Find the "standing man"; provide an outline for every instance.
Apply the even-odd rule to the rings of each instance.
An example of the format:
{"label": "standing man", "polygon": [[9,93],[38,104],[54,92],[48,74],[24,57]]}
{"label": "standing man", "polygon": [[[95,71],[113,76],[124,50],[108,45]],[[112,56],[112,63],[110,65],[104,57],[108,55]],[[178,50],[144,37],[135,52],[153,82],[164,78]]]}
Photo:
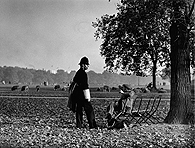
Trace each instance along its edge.
{"label": "standing man", "polygon": [[94,111],[92,106],[90,100],[91,99],[90,94],[88,82],[88,77],[86,72],[84,71],[88,69],[89,65],[89,61],[87,57],[82,57],[79,64],[80,66],[80,68],[76,73],[73,79],[73,81],[77,83],[77,87],[75,89],[76,108],[76,127],[78,128],[82,128],[83,120],[83,108],[84,110],[85,111],[89,126],[90,130],[92,128],[97,128]]}

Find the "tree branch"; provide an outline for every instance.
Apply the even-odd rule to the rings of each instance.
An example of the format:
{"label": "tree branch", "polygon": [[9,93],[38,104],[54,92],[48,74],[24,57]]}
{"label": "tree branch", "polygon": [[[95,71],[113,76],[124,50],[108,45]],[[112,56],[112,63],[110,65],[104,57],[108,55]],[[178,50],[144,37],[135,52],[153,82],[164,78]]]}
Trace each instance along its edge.
{"label": "tree branch", "polygon": [[194,9],[195,4],[195,0],[194,0],[192,6],[192,7],[189,14],[189,19],[192,14]]}

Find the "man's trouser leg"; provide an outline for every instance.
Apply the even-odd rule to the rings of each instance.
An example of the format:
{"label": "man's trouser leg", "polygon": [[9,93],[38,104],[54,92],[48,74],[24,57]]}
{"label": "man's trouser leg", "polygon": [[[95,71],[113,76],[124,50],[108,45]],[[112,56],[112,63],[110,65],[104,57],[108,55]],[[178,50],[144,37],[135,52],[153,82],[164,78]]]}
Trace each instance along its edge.
{"label": "man's trouser leg", "polygon": [[84,103],[84,108],[87,118],[89,126],[89,128],[96,128],[97,127],[95,119],[95,114],[92,106],[91,103],[86,100]]}
{"label": "man's trouser leg", "polygon": [[81,128],[83,123],[83,114],[82,105],[79,103],[78,102],[76,109],[76,126],[77,128]]}

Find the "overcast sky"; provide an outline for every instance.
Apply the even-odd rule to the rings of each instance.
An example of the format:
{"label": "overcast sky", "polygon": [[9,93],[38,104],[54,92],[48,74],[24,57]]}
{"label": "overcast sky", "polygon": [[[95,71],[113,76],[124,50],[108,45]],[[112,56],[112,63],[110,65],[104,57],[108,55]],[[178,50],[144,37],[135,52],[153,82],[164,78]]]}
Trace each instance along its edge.
{"label": "overcast sky", "polygon": [[0,66],[17,66],[38,69],[53,70],[62,69],[66,71],[75,70],[79,68],[78,64],[81,57],[86,56],[90,59],[90,69],[100,74],[104,69],[104,60],[100,55],[99,46],[100,48],[101,41],[95,41],[94,34],[95,30],[92,26],[93,21],[105,14],[112,14],[117,12],[116,5],[119,0],[111,0],[111,3],[106,0],[0,0]]}

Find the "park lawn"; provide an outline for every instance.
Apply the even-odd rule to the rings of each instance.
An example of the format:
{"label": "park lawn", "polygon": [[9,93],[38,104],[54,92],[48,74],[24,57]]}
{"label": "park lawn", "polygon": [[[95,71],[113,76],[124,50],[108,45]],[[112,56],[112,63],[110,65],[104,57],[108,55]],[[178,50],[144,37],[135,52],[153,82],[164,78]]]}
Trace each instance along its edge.
{"label": "park lawn", "polygon": [[[60,89],[55,91],[53,88],[53,86],[41,86],[40,90],[41,91],[37,92],[35,86],[30,86],[28,92],[24,92],[20,90],[20,88],[14,91],[11,91],[11,89],[12,85],[0,85],[0,96],[20,96],[37,97],[68,97],[68,87],[65,91],[61,90]],[[93,98],[119,98],[120,96],[119,89],[113,90],[112,90],[109,92],[98,91],[97,88],[90,88],[91,96]],[[149,97],[153,95],[162,95],[164,99],[165,97],[166,99],[170,97],[170,92],[171,91],[167,90],[167,93],[145,93],[139,94],[140,96]]]}
{"label": "park lawn", "polygon": [[[75,119],[74,114],[68,111],[67,104],[67,98],[29,98],[19,98],[21,97],[10,98],[2,97],[0,103],[0,143],[1,147],[72,147],[89,147],[93,148],[118,147],[167,147],[194,147],[195,145],[194,141],[195,137],[195,128],[189,125],[179,125],[157,124],[152,124],[150,125],[144,124],[140,126],[133,126],[130,123],[127,128],[108,130],[106,127],[106,121],[104,120],[107,104],[115,99],[92,99],[92,104],[94,108],[97,122],[100,128],[89,130],[86,123],[86,128],[80,129],[75,129]],[[165,116],[168,110],[169,102],[165,101],[160,106],[160,115]]]}

